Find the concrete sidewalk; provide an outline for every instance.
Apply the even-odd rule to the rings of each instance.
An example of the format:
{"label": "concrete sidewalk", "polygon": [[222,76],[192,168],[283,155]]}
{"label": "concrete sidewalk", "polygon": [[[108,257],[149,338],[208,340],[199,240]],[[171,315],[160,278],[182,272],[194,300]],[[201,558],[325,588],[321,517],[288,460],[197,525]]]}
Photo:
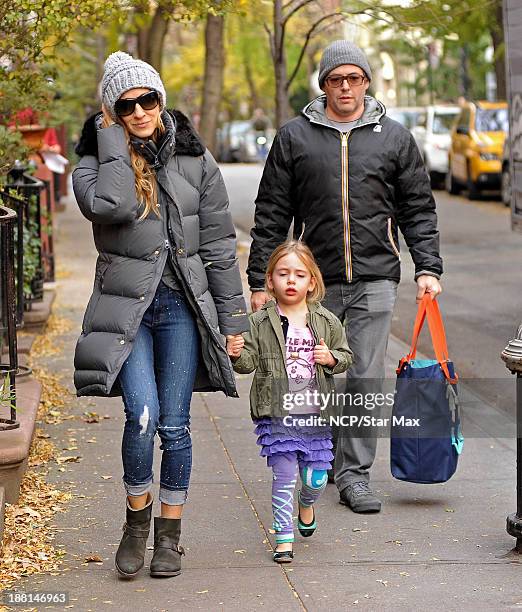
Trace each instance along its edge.
{"label": "concrete sidewalk", "polygon": [[[392,479],[389,469],[389,444],[381,439],[371,483],[385,503],[379,515],[357,515],[338,503],[336,486],[330,484],[317,506],[318,529],[312,540],[296,537],[294,562],[285,568],[272,563],[268,531],[272,521],[270,503],[271,474],[258,454],[248,409],[249,377],[237,377],[241,400],[227,399],[222,394],[195,394],[192,404],[192,431],[194,447],[194,465],[181,542],[186,550],[181,577],[155,581],[146,573],[152,552],[147,553],[146,568],[131,582],[118,580],[114,570],[114,558],[124,517],[124,494],[121,482],[120,443],[124,419],[121,399],[82,398],[71,402],[74,419],[45,427],[59,448],[78,448],[65,454],[81,455],[80,462],[51,466],[48,478],[75,494],[67,513],[55,515],[56,541],[66,552],[60,575],[33,576],[18,586],[27,591],[68,591],[72,610],[252,610],[277,608],[287,610],[492,610],[522,608],[521,568],[517,556],[509,552],[515,542],[505,533],[505,515],[515,510],[515,441],[467,437],[457,475],[445,485],[427,486],[407,484]],[[93,279],[95,254],[90,227],[71,200],[60,216],[56,242],[57,262],[71,274],[59,281],[55,312],[74,321],[74,329],[63,337],[66,346],[62,354],[47,358],[46,368],[61,373],[72,391],[72,354]],[[407,347],[392,338],[389,351],[390,376]],[[81,416],[87,411],[111,417],[89,424]],[[480,408],[492,420],[504,418],[485,405]],[[102,563],[85,563],[89,555],[100,555]]]}

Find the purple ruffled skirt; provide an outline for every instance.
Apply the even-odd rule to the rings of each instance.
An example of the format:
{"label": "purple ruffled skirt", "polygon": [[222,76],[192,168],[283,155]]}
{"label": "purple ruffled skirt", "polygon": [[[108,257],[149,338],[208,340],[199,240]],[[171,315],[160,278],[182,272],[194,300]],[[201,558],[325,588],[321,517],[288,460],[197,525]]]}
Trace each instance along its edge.
{"label": "purple ruffled skirt", "polygon": [[255,425],[254,433],[258,436],[257,443],[261,448],[260,455],[267,458],[267,464],[271,465],[270,458],[277,454],[283,454],[296,452],[300,465],[319,470],[327,470],[332,468],[332,462],[334,458],[332,451],[333,446],[331,429],[329,425],[307,425],[293,424],[285,425],[282,418],[271,418],[265,417],[254,421]]}

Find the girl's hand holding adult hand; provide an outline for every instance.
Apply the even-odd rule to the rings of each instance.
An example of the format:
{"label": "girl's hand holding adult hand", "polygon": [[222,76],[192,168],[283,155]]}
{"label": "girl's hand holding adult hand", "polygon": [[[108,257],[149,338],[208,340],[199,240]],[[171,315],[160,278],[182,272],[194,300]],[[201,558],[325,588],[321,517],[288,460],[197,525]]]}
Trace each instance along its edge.
{"label": "girl's hand holding adult hand", "polygon": [[238,334],[239,335],[226,335],[226,346],[228,355],[233,358],[239,358],[239,357],[244,346],[244,339],[242,335]]}
{"label": "girl's hand holding adult hand", "polygon": [[315,346],[313,351],[315,363],[325,366],[332,367],[337,363],[335,359],[329,350],[323,338],[321,338],[319,344]]}

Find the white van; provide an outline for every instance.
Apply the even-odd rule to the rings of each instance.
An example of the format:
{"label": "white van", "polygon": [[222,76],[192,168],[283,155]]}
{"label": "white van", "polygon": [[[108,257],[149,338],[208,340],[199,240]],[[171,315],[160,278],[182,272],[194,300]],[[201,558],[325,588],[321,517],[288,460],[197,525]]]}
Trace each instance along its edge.
{"label": "white van", "polygon": [[438,186],[443,182],[448,169],[448,152],[451,140],[451,128],[460,110],[459,106],[439,105],[426,106],[424,113],[418,118],[417,123],[411,130],[422,155],[433,186]]}

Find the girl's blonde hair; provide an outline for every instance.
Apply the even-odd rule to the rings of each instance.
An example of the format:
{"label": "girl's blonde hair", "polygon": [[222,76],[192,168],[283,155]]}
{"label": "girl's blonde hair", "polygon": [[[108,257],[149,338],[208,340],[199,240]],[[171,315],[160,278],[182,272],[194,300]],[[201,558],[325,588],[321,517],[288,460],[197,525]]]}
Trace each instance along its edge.
{"label": "girl's blonde hair", "polygon": [[[158,192],[155,172],[151,168],[143,156],[138,153],[132,145],[130,141],[131,135],[124,122],[120,120],[120,124],[124,128],[129,149],[131,163],[135,177],[135,186],[136,196],[139,203],[143,204],[143,211],[139,218],[140,220],[146,218],[152,210],[160,218],[160,212],[158,200]],[[165,127],[160,115],[158,115],[158,125],[152,137],[156,142],[165,132]]]}
{"label": "girl's blonde hair", "polygon": [[268,278],[272,275],[277,264],[280,259],[292,253],[293,253],[301,260],[315,280],[315,286],[313,290],[307,294],[307,302],[312,303],[321,301],[324,297],[326,292],[324,283],[321,272],[309,247],[301,241],[292,239],[283,243],[276,248],[271,255],[268,262],[265,277],[265,289],[272,297],[276,297],[268,287]]}

